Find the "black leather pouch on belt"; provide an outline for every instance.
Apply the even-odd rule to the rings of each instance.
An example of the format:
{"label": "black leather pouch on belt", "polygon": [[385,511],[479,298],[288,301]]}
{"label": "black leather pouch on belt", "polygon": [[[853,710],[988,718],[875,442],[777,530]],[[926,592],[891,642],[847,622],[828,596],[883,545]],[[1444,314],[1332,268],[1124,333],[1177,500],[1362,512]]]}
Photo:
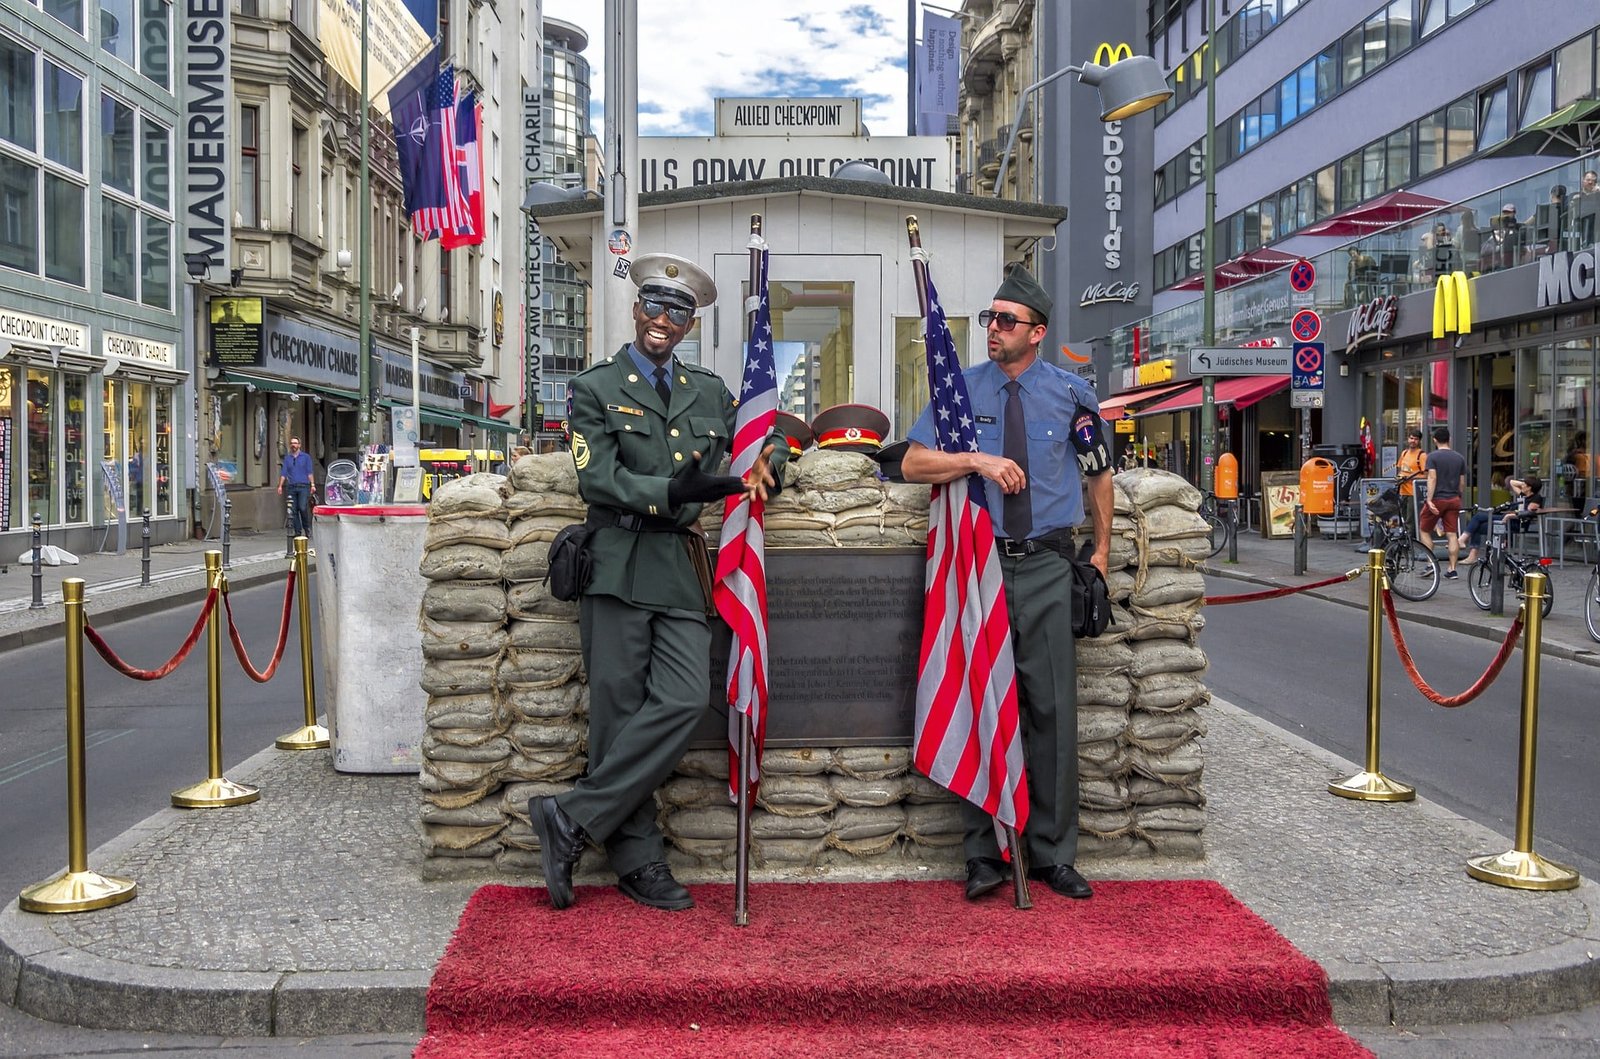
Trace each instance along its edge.
{"label": "black leather pouch on belt", "polygon": [[699,580],[704,602],[704,610],[708,617],[717,614],[713,599],[714,571],[711,563],[706,534],[700,527],[692,525],[681,530],[679,534],[686,552]]}

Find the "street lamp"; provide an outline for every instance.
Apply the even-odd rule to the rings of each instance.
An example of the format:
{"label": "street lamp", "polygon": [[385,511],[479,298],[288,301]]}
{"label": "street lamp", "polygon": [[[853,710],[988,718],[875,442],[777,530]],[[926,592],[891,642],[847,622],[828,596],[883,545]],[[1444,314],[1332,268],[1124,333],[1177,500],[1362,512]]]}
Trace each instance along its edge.
{"label": "street lamp", "polygon": [[1172,94],[1155,59],[1149,56],[1134,56],[1108,66],[1091,63],[1065,67],[1029,85],[1019,94],[1015,115],[1001,159],[995,183],[995,197],[1002,197],[1006,173],[1021,124],[1027,99],[1036,90],[1069,73],[1077,73],[1080,82],[1097,88],[1101,99],[1101,122],[1119,121],[1146,111],[1166,101]]}

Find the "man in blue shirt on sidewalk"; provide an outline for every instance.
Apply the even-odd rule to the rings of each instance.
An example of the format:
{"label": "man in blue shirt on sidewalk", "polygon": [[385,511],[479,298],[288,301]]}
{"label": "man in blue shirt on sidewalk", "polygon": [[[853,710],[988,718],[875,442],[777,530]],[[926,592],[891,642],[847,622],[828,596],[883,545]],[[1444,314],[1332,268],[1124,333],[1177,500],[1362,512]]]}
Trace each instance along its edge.
{"label": "man in blue shirt on sidewalk", "polygon": [[315,490],[313,465],[310,455],[302,451],[300,438],[292,437],[289,441],[289,452],[282,461],[278,491],[279,495],[283,495],[287,486],[292,504],[293,527],[295,535],[310,536],[310,499]]}

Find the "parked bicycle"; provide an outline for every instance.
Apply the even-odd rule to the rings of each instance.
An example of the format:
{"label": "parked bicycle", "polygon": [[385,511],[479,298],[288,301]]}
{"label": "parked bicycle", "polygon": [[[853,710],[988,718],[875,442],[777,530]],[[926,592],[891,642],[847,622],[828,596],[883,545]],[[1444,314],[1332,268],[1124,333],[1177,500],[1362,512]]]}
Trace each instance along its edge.
{"label": "parked bicycle", "polygon": [[[1584,613],[1587,630],[1593,640],[1600,643],[1600,553],[1597,553],[1596,567],[1591,573],[1585,592]],[[1591,505],[1585,514],[1586,518],[1596,523],[1596,540],[1600,543],[1600,502]]]}
{"label": "parked bicycle", "polygon": [[1214,493],[1206,493],[1203,497],[1197,513],[1208,523],[1208,533],[1209,551],[1206,557],[1213,557],[1220,553],[1227,545],[1230,534],[1237,532],[1237,501],[1226,502],[1233,504],[1233,518],[1228,517],[1220,513],[1221,503]]}
{"label": "parked bicycle", "polygon": [[1438,590],[1440,579],[1438,564],[1432,552],[1413,536],[1402,515],[1402,503],[1398,489],[1392,486],[1386,488],[1366,505],[1375,528],[1371,546],[1384,550],[1386,573],[1394,594],[1411,601],[1420,602],[1431,598]]}
{"label": "parked bicycle", "polygon": [[1468,576],[1469,591],[1475,604],[1482,610],[1490,609],[1497,560],[1502,573],[1508,578],[1507,586],[1519,596],[1523,595],[1526,575],[1533,572],[1545,573],[1546,580],[1545,594],[1541,606],[1541,616],[1548,616],[1553,606],[1553,582],[1548,569],[1553,561],[1549,556],[1524,559],[1516,555],[1509,547],[1509,528],[1502,516],[1515,508],[1513,504],[1503,504],[1491,509],[1481,507],[1477,510],[1492,511],[1493,515],[1484,551],[1478,560],[1473,563]]}

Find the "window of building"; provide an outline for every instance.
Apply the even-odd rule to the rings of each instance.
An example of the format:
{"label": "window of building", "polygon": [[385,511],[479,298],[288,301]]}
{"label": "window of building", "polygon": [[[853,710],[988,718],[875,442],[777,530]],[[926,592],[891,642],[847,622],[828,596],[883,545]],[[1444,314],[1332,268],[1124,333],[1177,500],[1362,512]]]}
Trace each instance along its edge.
{"label": "window of building", "polygon": [[43,0],[43,10],[80,35],[84,33],[83,20],[83,5],[82,0]]}
{"label": "window of building", "polygon": [[235,207],[244,225],[250,227],[260,227],[260,168],[259,149],[260,127],[260,107],[247,105],[240,108],[239,143],[240,147],[239,178],[236,193]]}
{"label": "window of building", "polygon": [[44,274],[46,278],[80,287],[86,287],[85,215],[85,190],[83,186],[47,171],[43,176],[44,216],[50,217],[50,223],[44,226],[45,234]]}
{"label": "window of building", "polygon": [[172,308],[172,265],[169,160],[170,130],[141,114],[132,106],[106,93],[101,100],[102,176],[102,281],[104,292],[165,310]]}
{"label": "window of building", "polygon": [[34,103],[36,68],[36,52],[4,36],[0,36],[0,139],[28,151],[35,150],[35,116]]}
{"label": "window of building", "polygon": [[306,234],[306,222],[311,214],[307,185],[304,175],[308,162],[306,155],[309,139],[306,129],[298,125],[293,125],[291,155],[291,207],[290,230],[297,234]]}
{"label": "window of building", "polygon": [[108,196],[102,199],[102,285],[104,293],[131,300],[137,300],[137,227],[136,212],[133,207],[112,197]]}
{"label": "window of building", "polygon": [[102,94],[101,106],[102,182],[105,186],[131,196],[135,191],[135,164],[137,149],[135,138],[135,113],[133,107],[109,94]]}
{"label": "window of building", "polygon": [[15,41],[0,35],[0,266],[83,287],[85,254],[82,78]]}
{"label": "window of building", "polygon": [[1553,112],[1553,91],[1554,77],[1553,62],[1548,60],[1523,71],[1521,79],[1522,97],[1518,128],[1524,128]]}
{"label": "window of building", "polygon": [[1507,89],[1503,84],[1495,87],[1481,91],[1478,98],[1478,130],[1477,143],[1482,146],[1496,144],[1507,138]]}
{"label": "window of building", "polygon": [[1589,33],[1557,50],[1555,61],[1555,92],[1554,105],[1559,108],[1573,101],[1590,95],[1594,87],[1596,33]]}
{"label": "window of building", "polygon": [[136,49],[138,30],[134,8],[134,0],[100,0],[100,16],[99,21],[100,45],[103,50],[131,67],[136,67],[137,60]]}
{"label": "window of building", "polygon": [[83,78],[45,59],[43,85],[43,137],[45,158],[78,172],[83,171]]}

